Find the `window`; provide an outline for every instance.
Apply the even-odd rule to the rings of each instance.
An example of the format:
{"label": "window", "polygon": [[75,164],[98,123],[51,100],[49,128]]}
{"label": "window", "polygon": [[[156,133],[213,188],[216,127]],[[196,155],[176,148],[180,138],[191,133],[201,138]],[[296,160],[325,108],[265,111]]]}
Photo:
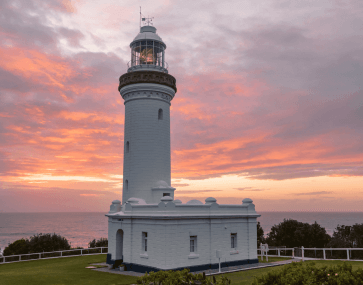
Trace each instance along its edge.
{"label": "window", "polygon": [[127,192],[128,188],[128,180],[125,180],[125,184],[124,188]]}
{"label": "window", "polygon": [[190,252],[197,252],[197,236],[190,236]]}
{"label": "window", "polygon": [[159,109],[158,114],[158,120],[163,120],[163,110],[161,109]]}
{"label": "window", "polygon": [[126,144],[126,153],[129,153],[129,141],[127,141]]}
{"label": "window", "polygon": [[233,249],[237,248],[237,233],[231,233],[231,248],[233,248]]}
{"label": "window", "polygon": [[142,232],[142,250],[145,252],[147,252],[147,243],[148,233],[146,232]]}
{"label": "window", "polygon": [[163,197],[166,196],[170,196],[170,193],[163,193]]}

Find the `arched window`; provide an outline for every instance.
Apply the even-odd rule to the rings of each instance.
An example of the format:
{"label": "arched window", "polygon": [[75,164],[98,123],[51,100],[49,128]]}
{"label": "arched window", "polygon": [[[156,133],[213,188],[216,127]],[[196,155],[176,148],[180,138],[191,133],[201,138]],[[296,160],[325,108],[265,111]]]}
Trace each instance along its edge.
{"label": "arched window", "polygon": [[161,109],[159,109],[158,114],[158,118],[159,120],[163,120],[163,110]]}
{"label": "arched window", "polygon": [[124,190],[125,189],[127,192],[128,190],[128,180],[125,180]]}
{"label": "arched window", "polygon": [[126,144],[126,153],[129,153],[129,141],[127,141]]}

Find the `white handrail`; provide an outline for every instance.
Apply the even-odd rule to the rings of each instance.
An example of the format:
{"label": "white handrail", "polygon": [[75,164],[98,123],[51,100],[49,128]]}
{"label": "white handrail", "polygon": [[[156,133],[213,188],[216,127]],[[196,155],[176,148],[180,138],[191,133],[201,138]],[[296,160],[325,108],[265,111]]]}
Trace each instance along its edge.
{"label": "white handrail", "polygon": [[[101,254],[105,254],[108,252],[103,252],[103,249],[108,249],[108,247],[96,247],[94,248],[78,249],[74,249],[59,251],[48,252],[34,253],[25,254],[6,256],[0,256],[0,260],[2,259],[2,263],[0,262],[0,264],[8,263],[12,262],[25,261],[27,260],[22,260],[21,257],[24,256],[38,255],[39,256],[38,258],[30,259],[31,260],[35,260],[53,258],[57,258],[66,257],[70,255],[68,255],[64,256],[63,253],[64,252],[80,251],[80,254],[75,254],[70,256],[78,256],[81,255],[81,256],[85,254],[84,251],[94,250],[99,249],[101,249]],[[46,257],[42,257],[42,255],[50,254],[54,254],[55,253],[60,253],[60,256]],[[10,261],[6,262],[6,259],[12,257],[19,257],[19,260],[17,261]],[[86,255],[90,254],[91,253],[86,253]]]}

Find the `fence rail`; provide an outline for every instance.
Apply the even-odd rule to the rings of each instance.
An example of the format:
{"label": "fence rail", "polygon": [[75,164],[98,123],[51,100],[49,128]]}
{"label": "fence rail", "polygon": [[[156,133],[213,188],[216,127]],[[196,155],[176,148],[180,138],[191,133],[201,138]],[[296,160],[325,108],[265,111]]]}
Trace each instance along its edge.
{"label": "fence rail", "polygon": [[76,249],[60,251],[49,252],[35,253],[17,255],[5,256],[0,256],[0,264],[15,262],[25,261],[30,260],[35,260],[44,259],[57,258],[73,256],[79,256],[97,254],[104,254],[108,253],[108,247],[95,247],[97,248]]}
{"label": "fence rail", "polygon": [[[257,255],[263,257],[261,256],[276,257],[284,257],[301,258],[302,260],[311,258],[318,259],[324,259],[322,260],[331,259],[359,260],[363,260],[363,248],[308,248],[303,247],[299,248],[273,248],[263,249],[257,248]],[[270,254],[270,252],[276,252],[276,254]],[[333,251],[337,251],[337,253],[333,254]],[[289,251],[291,251],[291,255],[288,254]],[[285,253],[282,256],[281,253]]]}

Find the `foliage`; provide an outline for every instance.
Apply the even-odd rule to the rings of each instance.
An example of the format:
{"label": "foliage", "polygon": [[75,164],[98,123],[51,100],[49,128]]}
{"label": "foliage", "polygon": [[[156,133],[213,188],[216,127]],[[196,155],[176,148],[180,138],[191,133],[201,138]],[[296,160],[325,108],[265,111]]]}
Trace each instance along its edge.
{"label": "foliage", "polygon": [[265,243],[264,231],[260,224],[260,222],[258,222],[257,225],[257,247],[261,246],[260,245],[260,243]]}
{"label": "foliage", "polygon": [[277,285],[288,284],[292,285],[309,284],[353,284],[363,284],[363,270],[359,269],[355,271],[352,270],[352,265],[344,262],[343,265],[334,266],[326,267],[328,266],[319,267],[313,262],[309,263],[299,262],[293,262],[292,264],[286,265],[279,270],[273,271],[254,279],[253,285]]}
{"label": "foliage", "polygon": [[[363,224],[356,224],[351,226],[338,225],[334,232],[330,242],[328,243],[327,247],[338,248],[363,248]],[[356,258],[363,259],[363,251],[351,251],[351,258]],[[333,251],[333,258],[346,258],[346,252],[337,251]]]}
{"label": "foliage", "polygon": [[356,224],[352,226],[350,226],[338,225],[336,229],[335,229],[331,240],[328,245],[328,247],[339,248],[348,248],[355,247],[362,248],[363,246],[363,224]]}
{"label": "foliage", "polygon": [[93,239],[93,240],[89,242],[89,246],[90,248],[101,247],[108,247],[108,239],[106,238],[100,238],[99,240]]}
{"label": "foliage", "polygon": [[314,247],[322,248],[328,244],[330,237],[326,232],[325,228],[321,227],[319,224],[315,223],[311,225],[307,223],[298,222],[297,220],[288,219],[284,219],[284,221],[279,224],[272,227],[270,232],[266,240],[267,243],[272,246],[285,246],[289,248],[302,246],[311,248]]}
{"label": "foliage", "polygon": [[28,239],[21,239],[14,242],[5,247],[4,252],[4,256],[24,254],[32,253],[57,251],[70,249],[69,243],[67,239],[61,236],[54,233],[53,234],[47,233],[49,234],[44,234],[40,233],[31,237]]}
{"label": "foliage", "polygon": [[28,240],[23,239],[17,240],[5,247],[3,254],[4,256],[17,255],[30,252],[29,251],[29,245]]}
{"label": "foliage", "polygon": [[229,285],[231,282],[227,277],[223,276],[218,281],[213,275],[213,279],[205,277],[205,273],[201,274],[191,274],[189,269],[185,269],[181,271],[172,271],[174,270],[166,271],[150,272],[150,273],[138,278],[136,282],[138,284],[149,285],[150,283],[155,284],[169,285],[182,284],[190,284],[213,285]]}

